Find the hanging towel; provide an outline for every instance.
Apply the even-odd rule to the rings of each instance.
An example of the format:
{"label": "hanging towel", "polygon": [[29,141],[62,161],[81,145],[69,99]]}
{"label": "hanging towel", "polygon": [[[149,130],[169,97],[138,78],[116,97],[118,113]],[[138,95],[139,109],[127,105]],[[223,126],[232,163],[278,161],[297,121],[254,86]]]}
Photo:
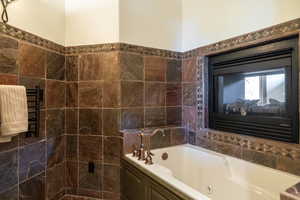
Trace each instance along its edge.
{"label": "hanging towel", "polygon": [[28,131],[28,111],[27,104],[26,87],[22,86],[0,85],[0,143],[9,142],[11,141],[12,137],[17,135],[20,133]]}

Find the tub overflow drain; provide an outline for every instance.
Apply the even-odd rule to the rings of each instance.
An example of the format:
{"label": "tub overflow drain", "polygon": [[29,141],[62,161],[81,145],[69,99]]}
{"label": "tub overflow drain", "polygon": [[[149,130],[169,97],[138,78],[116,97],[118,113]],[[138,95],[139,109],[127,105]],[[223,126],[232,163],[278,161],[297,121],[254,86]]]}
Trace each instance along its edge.
{"label": "tub overflow drain", "polygon": [[207,186],[207,188],[208,194],[212,194],[213,192],[213,187],[211,185]]}
{"label": "tub overflow drain", "polygon": [[168,158],[168,153],[166,152],[164,153],[163,153],[161,157],[162,159],[163,160],[167,160]]}

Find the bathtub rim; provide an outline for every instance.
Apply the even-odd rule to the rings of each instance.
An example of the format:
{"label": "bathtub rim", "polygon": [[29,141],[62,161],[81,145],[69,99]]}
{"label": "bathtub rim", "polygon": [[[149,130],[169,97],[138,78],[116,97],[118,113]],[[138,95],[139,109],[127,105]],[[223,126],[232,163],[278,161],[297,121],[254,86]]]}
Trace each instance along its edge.
{"label": "bathtub rim", "polygon": [[[131,154],[125,154],[122,158],[122,162],[124,162],[139,170],[150,179],[156,182],[157,182],[167,189],[172,192],[180,198],[187,200],[196,200],[185,193],[177,188],[173,186],[167,181],[163,179],[157,175],[152,172],[141,165],[140,165],[126,156]],[[211,198],[207,197],[208,200]],[[182,145],[178,145],[176,146],[180,146]],[[202,195],[206,196],[203,194],[202,194]]]}
{"label": "bathtub rim", "polygon": [[[177,195],[182,198],[189,200],[195,200],[189,196],[175,187],[171,185],[168,181],[164,180],[160,177],[149,170],[142,165],[141,165],[134,161],[129,158],[131,155],[130,153],[122,155],[122,159],[128,163],[131,164],[141,171],[150,178],[159,183],[171,191],[172,191]],[[298,177],[300,180],[300,176],[276,169],[266,166],[255,163],[241,159],[225,154],[224,154],[208,149],[194,145],[190,144],[179,144],[181,145],[177,145],[165,147],[160,148],[152,149],[153,152],[158,151],[162,151],[165,149],[167,149],[179,147],[186,147],[191,148],[208,153],[218,156],[227,157],[231,159],[239,161],[248,163],[248,164],[261,167],[270,170],[277,172],[279,172],[288,176]],[[286,190],[294,186],[295,185],[291,185],[283,191],[280,192],[280,195],[286,193]],[[204,194],[200,193],[205,196],[209,199],[209,197]]]}

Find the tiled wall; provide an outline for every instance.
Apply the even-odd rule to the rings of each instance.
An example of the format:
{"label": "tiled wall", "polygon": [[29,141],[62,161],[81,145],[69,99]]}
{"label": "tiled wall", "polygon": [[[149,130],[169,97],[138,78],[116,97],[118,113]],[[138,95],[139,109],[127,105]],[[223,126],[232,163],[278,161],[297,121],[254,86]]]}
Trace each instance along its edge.
{"label": "tiled wall", "polygon": [[65,152],[64,120],[65,116],[65,58],[63,54],[53,52],[53,51],[41,48],[25,42],[14,39],[1,35],[0,38],[0,84],[13,84],[24,85],[29,88],[33,88],[38,84],[45,90],[45,96],[41,112],[41,121],[40,134],[38,138],[34,137],[26,138],[24,134],[14,137],[12,143],[0,143],[0,200],[27,200],[58,199],[63,193],[64,179],[63,181]]}
{"label": "tiled wall", "polygon": [[[288,172],[293,174],[300,175],[300,145],[296,144],[291,144],[253,137],[246,136],[207,129],[208,119],[207,112],[208,114],[208,91],[207,56],[213,54],[231,50],[238,48],[243,47],[293,35],[299,35],[300,31],[300,19],[281,24],[255,32],[244,35],[194,50],[184,54],[183,67],[183,74],[187,71],[196,71],[197,76],[196,80],[198,86],[194,87],[193,98],[193,103],[190,107],[183,106],[183,122],[190,132],[190,143],[239,158],[262,165]],[[184,63],[186,63],[193,63],[190,65]]]}
{"label": "tiled wall", "polygon": [[[124,140],[130,143],[133,136],[120,134],[119,130],[163,126],[181,126],[181,121],[190,133],[190,143],[241,158],[248,154],[249,161],[273,167],[274,162],[278,169],[299,175],[300,151],[299,145],[290,145],[276,142],[203,129],[207,123],[207,72],[205,56],[216,53],[292,34],[298,34],[300,26],[300,19],[239,37],[184,53],[172,52],[124,44],[110,44],[64,48],[38,37],[9,26],[1,26],[1,32],[14,37],[0,36],[0,84],[21,84],[31,88],[39,84],[45,91],[45,100],[41,113],[41,133],[39,138],[25,138],[24,134],[14,138],[12,143],[0,144],[0,200],[16,200],[57,199],[65,193],[75,195],[106,199],[120,199],[120,156],[122,152]],[[184,129],[171,129],[165,138],[154,138],[156,146],[180,144],[186,139]],[[88,173],[88,162],[95,162],[95,173]]]}
{"label": "tiled wall", "polygon": [[[45,91],[45,96],[41,112],[41,128],[39,138],[25,138],[25,134],[15,137],[12,143],[0,144],[0,199],[34,199],[58,199],[65,194],[107,199],[120,199],[120,157],[123,147],[123,136],[119,131],[123,129],[132,129],[163,126],[181,126],[182,116],[182,87],[181,83],[182,65],[179,53],[124,44],[106,44],[64,48],[51,42],[10,26],[2,26],[0,32],[5,33],[0,39],[0,84],[20,84],[32,88],[39,84]],[[169,134],[170,144],[186,139],[184,130],[174,131]],[[95,173],[88,173],[88,162],[93,162],[95,166]]]}
{"label": "tiled wall", "polygon": [[[168,58],[161,56],[148,56],[141,53],[133,53],[125,51],[107,51],[109,52],[80,53],[66,56],[66,65],[67,77],[66,88],[67,108],[66,112],[67,154],[66,170],[67,174],[67,193],[72,194],[107,199],[118,199],[120,192],[120,157],[123,146],[123,135],[118,132],[122,129],[132,129],[171,125],[181,125],[182,94],[181,81],[181,60]],[[95,173],[88,173],[88,162],[94,162],[96,166]]]}

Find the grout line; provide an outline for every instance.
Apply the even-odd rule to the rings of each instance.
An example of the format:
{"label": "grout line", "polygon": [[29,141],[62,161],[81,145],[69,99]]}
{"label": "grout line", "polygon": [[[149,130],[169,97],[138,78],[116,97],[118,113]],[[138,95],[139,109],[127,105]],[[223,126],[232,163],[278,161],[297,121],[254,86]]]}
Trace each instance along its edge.
{"label": "grout line", "polygon": [[77,124],[77,158],[77,164],[76,162],[77,168],[77,175],[76,192],[80,187],[80,174],[79,163],[80,157],[79,159],[80,153],[79,154],[80,148],[79,149],[80,141],[79,143],[80,138],[79,136],[80,130],[80,109],[79,111],[80,107],[79,91],[79,87],[80,71],[80,62],[81,56],[79,55],[77,56],[76,57],[76,67],[77,71],[76,76],[77,74],[76,80],[78,85],[77,90]]}
{"label": "grout line", "polygon": [[143,74],[144,80],[143,78],[144,83],[143,86],[144,86],[143,90],[144,88],[143,93],[143,112],[144,118],[142,126],[143,130],[146,126],[146,121],[147,123],[146,116],[146,80],[145,82],[146,78],[146,62],[145,55],[142,55],[143,61],[143,66],[144,70]]}

